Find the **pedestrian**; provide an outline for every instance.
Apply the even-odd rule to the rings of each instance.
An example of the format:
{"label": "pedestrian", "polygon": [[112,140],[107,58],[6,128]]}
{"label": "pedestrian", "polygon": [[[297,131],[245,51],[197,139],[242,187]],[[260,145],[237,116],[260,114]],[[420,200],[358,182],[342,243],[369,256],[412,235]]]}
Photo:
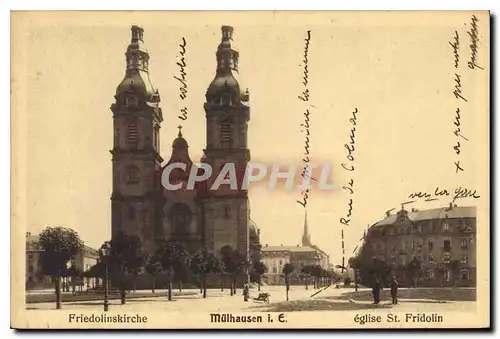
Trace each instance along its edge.
{"label": "pedestrian", "polygon": [[244,286],[243,291],[244,301],[247,302],[249,298],[249,287],[248,283],[245,283]]}
{"label": "pedestrian", "polygon": [[392,302],[393,304],[397,304],[398,302],[397,297],[398,287],[398,283],[395,276],[392,277],[391,288],[391,292]]}
{"label": "pedestrian", "polygon": [[374,299],[374,304],[379,304],[380,300],[381,283],[380,282],[377,277],[374,282],[374,283],[372,287],[372,291]]}

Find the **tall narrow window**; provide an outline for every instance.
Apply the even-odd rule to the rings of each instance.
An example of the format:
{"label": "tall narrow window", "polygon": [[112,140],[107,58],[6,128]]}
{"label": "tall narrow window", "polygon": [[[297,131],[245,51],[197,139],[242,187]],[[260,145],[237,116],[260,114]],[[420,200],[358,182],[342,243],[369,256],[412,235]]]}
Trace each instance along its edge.
{"label": "tall narrow window", "polygon": [[159,134],[159,129],[160,129],[159,125],[155,125],[154,130],[153,141],[154,145],[154,149],[159,153],[160,151]]}
{"label": "tall narrow window", "polygon": [[468,248],[468,242],[467,238],[461,238],[461,248],[465,250]]}
{"label": "tall narrow window", "polygon": [[138,134],[138,130],[137,123],[135,122],[129,122],[128,127],[128,142],[130,147],[135,148],[138,146],[139,139]]}
{"label": "tall narrow window", "polygon": [[231,148],[232,144],[232,124],[230,120],[226,119],[221,122],[221,144],[223,148]]}

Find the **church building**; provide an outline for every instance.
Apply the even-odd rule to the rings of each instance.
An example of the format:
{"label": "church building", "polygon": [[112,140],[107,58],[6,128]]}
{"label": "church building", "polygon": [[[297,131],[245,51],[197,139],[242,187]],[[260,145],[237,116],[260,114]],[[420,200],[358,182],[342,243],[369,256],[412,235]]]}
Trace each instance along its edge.
{"label": "church building", "polygon": [[[195,186],[194,190],[181,189],[174,191],[165,189],[161,183],[162,169],[173,162],[181,162],[187,165],[186,171],[176,169],[170,174],[176,181],[186,183],[192,166],[197,166],[190,158],[188,142],[182,134],[181,125],[165,163],[160,150],[160,131],[163,120],[163,113],[160,107],[160,95],[151,82],[148,64],[150,57],[144,45],[144,30],[137,26],[131,26],[131,41],[126,51],[126,68],[124,78],[116,89],[115,100],[111,106],[113,114],[114,142],[112,153],[113,191],[111,196],[112,224],[112,233],[122,232],[139,236],[146,251],[153,254],[159,242],[182,242],[192,252],[204,248],[220,257],[221,249],[230,247],[252,262],[260,260],[260,249],[259,230],[251,219],[248,192],[240,190],[231,190],[229,185],[222,185],[216,190],[209,190],[218,173],[226,163],[234,163],[237,170],[244,170],[250,158],[247,139],[248,125],[250,115],[248,90],[242,91],[235,76],[238,71],[238,52],[231,48],[233,27],[222,26],[222,38],[216,52],[216,73],[206,92],[204,107],[206,130],[206,147],[200,161],[212,165],[213,177]],[[203,122],[201,113],[189,117]],[[167,130],[174,130],[175,126],[166,126]]]}

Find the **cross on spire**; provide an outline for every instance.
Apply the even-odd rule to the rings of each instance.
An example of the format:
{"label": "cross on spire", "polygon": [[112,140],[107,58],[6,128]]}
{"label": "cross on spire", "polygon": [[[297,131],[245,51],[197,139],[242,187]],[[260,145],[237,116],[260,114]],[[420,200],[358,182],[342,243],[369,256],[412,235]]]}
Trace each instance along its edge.
{"label": "cross on spire", "polygon": [[182,131],[181,133],[182,125],[179,125],[177,128],[179,129],[178,136],[178,137],[182,137]]}

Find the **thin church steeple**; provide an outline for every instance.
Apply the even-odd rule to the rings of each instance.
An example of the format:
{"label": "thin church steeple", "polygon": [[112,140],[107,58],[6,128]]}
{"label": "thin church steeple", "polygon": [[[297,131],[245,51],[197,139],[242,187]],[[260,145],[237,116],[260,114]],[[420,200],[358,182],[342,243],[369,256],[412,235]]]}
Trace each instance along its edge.
{"label": "thin church steeple", "polygon": [[310,233],[309,235],[308,225],[307,214],[307,210],[305,210],[304,228],[302,238],[302,246],[311,246]]}

